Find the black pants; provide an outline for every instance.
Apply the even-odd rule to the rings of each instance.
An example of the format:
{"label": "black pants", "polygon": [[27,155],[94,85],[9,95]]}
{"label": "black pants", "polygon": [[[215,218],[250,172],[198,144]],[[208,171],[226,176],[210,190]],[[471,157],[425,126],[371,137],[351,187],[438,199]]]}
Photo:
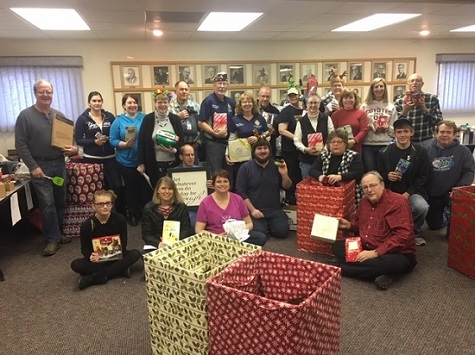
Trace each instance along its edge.
{"label": "black pants", "polygon": [[295,200],[296,194],[296,185],[302,180],[300,166],[299,168],[298,150],[292,151],[282,151],[282,158],[284,159],[287,166],[289,176],[292,181],[292,187],[286,190],[286,200]]}
{"label": "black pants", "polygon": [[440,229],[446,226],[450,222],[448,216],[445,212],[446,207],[450,207],[451,201],[449,194],[443,195],[445,196],[430,197],[428,202],[430,206],[426,217],[426,221],[430,229],[435,230]]}
{"label": "black pants", "polygon": [[143,207],[148,200],[148,196],[151,195],[152,190],[147,183],[142,175],[137,171],[136,167],[126,167],[122,165],[119,165],[119,171],[124,181],[125,186],[124,187],[125,203],[126,209],[129,213],[131,215],[137,216],[141,215]]}
{"label": "black pants", "polygon": [[338,240],[331,246],[334,253],[340,264],[342,275],[344,276],[366,280],[372,280],[381,275],[396,275],[408,272],[412,270],[416,266],[417,262],[414,257],[403,254],[385,254],[373,259],[369,259],[362,262],[356,262],[346,263],[345,240]]}
{"label": "black pants", "polygon": [[117,277],[123,274],[126,269],[133,265],[136,261],[140,259],[142,255],[139,250],[133,249],[123,251],[123,257],[121,260],[97,263],[93,263],[87,258],[74,259],[71,264],[71,269],[82,276],[91,275],[96,275],[100,279],[104,278],[107,280]]}

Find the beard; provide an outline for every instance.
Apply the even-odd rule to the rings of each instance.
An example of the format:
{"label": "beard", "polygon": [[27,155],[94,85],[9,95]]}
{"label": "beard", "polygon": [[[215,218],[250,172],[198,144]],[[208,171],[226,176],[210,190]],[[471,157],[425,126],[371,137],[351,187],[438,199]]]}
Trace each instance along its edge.
{"label": "beard", "polygon": [[268,156],[270,155],[268,155],[264,157],[259,157],[257,154],[255,157],[256,162],[260,164],[264,164],[268,162],[270,157]]}

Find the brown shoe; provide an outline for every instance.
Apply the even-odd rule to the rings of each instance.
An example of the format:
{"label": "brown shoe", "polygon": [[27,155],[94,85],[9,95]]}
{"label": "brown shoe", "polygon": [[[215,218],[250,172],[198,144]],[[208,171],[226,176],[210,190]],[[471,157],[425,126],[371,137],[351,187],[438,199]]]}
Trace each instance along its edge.
{"label": "brown shoe", "polygon": [[72,240],[72,238],[64,236],[61,236],[60,239],[60,243],[62,244],[66,244],[71,242]]}
{"label": "brown shoe", "polygon": [[58,249],[59,249],[60,245],[59,243],[47,243],[46,246],[43,251],[43,256],[51,256],[55,254]]}

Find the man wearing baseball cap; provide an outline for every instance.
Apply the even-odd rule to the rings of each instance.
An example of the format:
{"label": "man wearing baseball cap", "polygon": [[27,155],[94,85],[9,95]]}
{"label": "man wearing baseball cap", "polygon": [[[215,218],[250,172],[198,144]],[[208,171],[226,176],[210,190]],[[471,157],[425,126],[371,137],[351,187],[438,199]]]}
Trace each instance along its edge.
{"label": "man wearing baseball cap", "polygon": [[416,246],[426,245],[426,241],[421,237],[422,227],[429,209],[428,196],[425,187],[428,177],[430,169],[430,163],[427,152],[420,144],[412,144],[411,139],[414,134],[414,130],[410,120],[404,118],[400,118],[393,123],[394,133],[396,140],[395,144],[391,144],[379,151],[377,169],[383,178],[386,188],[392,191],[403,195],[408,201],[411,207],[414,224],[414,234],[416,238]]}
{"label": "man wearing baseball cap", "polygon": [[233,100],[225,95],[228,88],[228,80],[226,72],[218,72],[213,79],[214,92],[204,99],[201,104],[200,113],[198,119],[198,127],[202,130],[204,138],[203,143],[206,154],[206,160],[210,170],[211,174],[218,170],[226,167],[225,156],[225,152],[227,144],[228,131],[227,124],[235,114],[235,104]]}

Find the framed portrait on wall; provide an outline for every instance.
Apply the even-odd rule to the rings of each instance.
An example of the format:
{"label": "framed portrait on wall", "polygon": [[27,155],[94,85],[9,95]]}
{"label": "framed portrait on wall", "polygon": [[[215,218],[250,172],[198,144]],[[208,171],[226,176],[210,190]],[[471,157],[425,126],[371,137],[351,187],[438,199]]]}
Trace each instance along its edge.
{"label": "framed portrait on wall", "polygon": [[205,85],[212,85],[213,83],[213,79],[215,76],[219,71],[218,65],[214,64],[204,64],[206,65],[202,65],[202,75],[203,81]]}
{"label": "framed portrait on wall", "polygon": [[340,74],[339,70],[339,63],[324,63],[323,66],[323,74],[325,81],[329,82],[338,75]]}
{"label": "framed portrait on wall", "polygon": [[354,82],[363,81],[364,75],[363,69],[364,67],[362,62],[356,62],[352,63],[348,63],[348,69],[349,67],[348,74],[348,82]]}
{"label": "framed portrait on wall", "polygon": [[317,77],[317,81],[318,79],[316,71],[316,68],[314,64],[303,64],[302,67],[301,72],[302,78],[302,82],[307,82],[309,77],[310,77],[313,75]]}
{"label": "framed portrait on wall", "polygon": [[396,61],[395,61],[393,66],[394,70],[394,81],[406,81],[407,79],[408,66],[408,62]]}
{"label": "framed portrait on wall", "polygon": [[287,102],[287,89],[279,89],[279,95],[277,103],[280,105],[282,105]]}
{"label": "framed portrait on wall", "polygon": [[391,79],[390,73],[387,72],[387,63],[385,62],[373,62],[372,65],[373,73],[371,77],[371,79],[382,78],[387,80],[388,81],[392,80]]}
{"label": "framed portrait on wall", "polygon": [[[144,103],[143,98],[143,93],[137,92],[126,92],[128,93],[124,93],[124,95],[127,94],[132,96],[136,101],[138,105],[138,111],[143,112],[144,108],[143,103]],[[152,107],[154,107],[153,104]]]}
{"label": "framed portrait on wall", "polygon": [[159,66],[153,66],[153,81],[154,86],[157,86],[170,85],[170,71],[169,66],[161,65]]}
{"label": "framed portrait on wall", "polygon": [[244,73],[245,68],[244,64],[231,64],[230,66],[229,64],[228,81],[233,85],[242,85],[244,84],[245,72]]}
{"label": "framed portrait on wall", "polygon": [[364,101],[363,92],[363,88],[360,86],[352,86],[347,88],[352,89],[355,94],[359,97],[360,102],[360,104],[363,99]]}
{"label": "framed portrait on wall", "polygon": [[[294,65],[292,64],[279,64],[278,67],[278,71],[277,75],[278,79],[278,82],[284,83],[288,83],[290,79],[294,79]],[[298,79],[297,82],[298,84]]]}
{"label": "framed portrait on wall", "polygon": [[239,98],[245,91],[243,90],[237,90],[233,91],[230,91],[230,96],[237,104],[237,102]]}
{"label": "framed portrait on wall", "polygon": [[404,85],[393,85],[393,102],[400,98],[403,98],[405,95],[406,90],[406,86]]}
{"label": "framed portrait on wall", "polygon": [[122,66],[121,69],[122,86],[125,87],[139,87],[141,86],[141,82],[140,71],[139,66]]}
{"label": "framed portrait on wall", "polygon": [[270,72],[270,64],[253,64],[253,83],[256,85],[270,84],[271,83]]}
{"label": "framed portrait on wall", "polygon": [[195,75],[194,66],[192,65],[185,64],[181,65],[178,65],[178,80],[186,82],[189,85],[194,85],[195,83]]}

